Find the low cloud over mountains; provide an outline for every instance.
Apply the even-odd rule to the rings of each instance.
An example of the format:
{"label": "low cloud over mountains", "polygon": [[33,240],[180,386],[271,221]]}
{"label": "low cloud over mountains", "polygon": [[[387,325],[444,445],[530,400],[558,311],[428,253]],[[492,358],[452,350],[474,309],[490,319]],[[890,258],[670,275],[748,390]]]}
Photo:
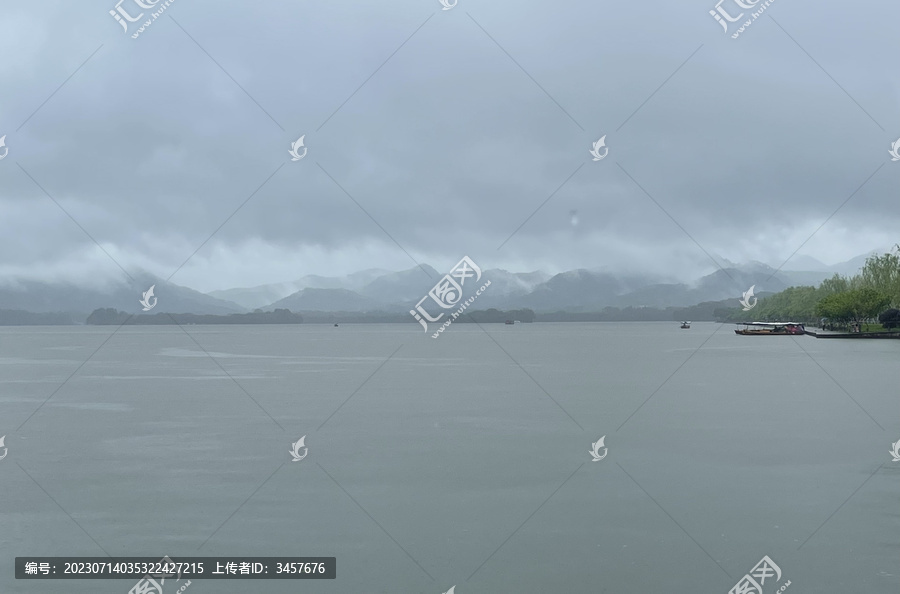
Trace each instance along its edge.
{"label": "low cloud over mountains", "polygon": [[[39,312],[69,312],[88,313],[98,308],[114,308],[125,312],[142,313],[141,296],[152,284],[157,303],[152,312],[222,314],[282,308],[297,312],[311,311],[336,312],[407,312],[425,295],[444,274],[425,264],[399,272],[371,269],[340,277],[308,276],[289,282],[215,291],[206,294],[145,274],[131,282],[93,288],[73,285],[23,281],[0,286],[0,309]],[[866,254],[829,267],[807,256],[797,261],[810,270],[778,270],[761,263],[731,265],[698,279],[672,283],[647,274],[626,275],[603,271],[582,269],[551,275],[540,272],[515,273],[500,269],[484,270],[480,282],[491,280],[490,288],[479,297],[478,308],[516,309],[529,308],[539,313],[560,311],[579,312],[598,311],[605,307],[684,307],[703,302],[737,298],[753,284],[757,294],[777,292],[791,285],[814,285],[835,273],[854,274],[864,262]]]}

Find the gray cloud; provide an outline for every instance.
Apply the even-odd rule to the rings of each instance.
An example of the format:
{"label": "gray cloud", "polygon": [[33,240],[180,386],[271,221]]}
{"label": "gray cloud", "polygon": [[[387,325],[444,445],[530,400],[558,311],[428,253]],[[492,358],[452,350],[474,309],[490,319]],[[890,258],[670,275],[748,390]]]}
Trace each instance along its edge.
{"label": "gray cloud", "polygon": [[[895,196],[900,166],[886,152],[900,133],[895,37],[888,24],[900,18],[900,6],[863,9],[833,0],[803,7],[777,1],[737,39],[728,38],[708,13],[714,2],[549,5],[536,2],[460,3],[446,12],[435,2],[256,4],[244,2],[196,3],[178,0],[136,40],[126,36],[108,13],[114,1],[4,6],[0,30],[0,52],[17,57],[0,65],[0,135],[6,134],[10,155],[0,163],[0,268],[3,277],[52,278],[92,283],[122,275],[118,268],[22,170],[26,171],[126,270],[147,269],[165,278],[221,227],[172,280],[202,290],[276,282],[310,274],[343,274],[365,268],[403,269],[425,261],[441,270],[468,253],[485,267],[554,272],[579,267],[643,271],[684,278],[713,270],[716,261],[763,260],[777,267],[808,239],[800,252],[831,263],[896,242],[900,213]],[[606,133],[609,157],[594,163],[588,153],[592,141]],[[309,152],[304,160],[291,163],[287,150],[302,133]]]}

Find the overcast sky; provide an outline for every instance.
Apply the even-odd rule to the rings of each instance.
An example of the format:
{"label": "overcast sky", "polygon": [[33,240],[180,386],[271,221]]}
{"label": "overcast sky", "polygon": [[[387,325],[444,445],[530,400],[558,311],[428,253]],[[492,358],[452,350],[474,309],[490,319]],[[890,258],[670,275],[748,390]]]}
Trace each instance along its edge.
{"label": "overcast sky", "polygon": [[[900,241],[900,164],[887,153],[900,135],[900,75],[897,39],[900,3],[777,0],[735,40],[731,36],[752,11],[724,0],[722,10],[743,17],[726,32],[709,13],[715,1],[533,0],[462,0],[446,11],[438,0],[252,2],[176,0],[136,40],[132,36],[153,11],[126,0],[119,5],[128,15],[146,14],[126,31],[109,13],[116,0],[6,2],[0,3],[0,124],[8,154],[0,163],[0,279],[33,278],[92,284],[145,270],[202,291],[296,279],[306,274],[341,275],[368,268],[407,269],[422,261],[443,271],[467,254],[484,268],[551,272],[582,268],[655,273],[686,280],[716,270],[715,262],[760,260],[777,267],[796,250],[830,264]],[[595,162],[588,150],[604,134],[608,155]],[[307,155],[294,162],[287,151],[302,134]]]}

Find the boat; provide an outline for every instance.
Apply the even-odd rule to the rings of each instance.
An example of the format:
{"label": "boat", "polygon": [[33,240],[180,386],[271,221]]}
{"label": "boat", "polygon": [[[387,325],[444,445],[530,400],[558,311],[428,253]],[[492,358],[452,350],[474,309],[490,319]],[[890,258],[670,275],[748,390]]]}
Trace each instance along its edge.
{"label": "boat", "polygon": [[740,335],[773,335],[780,336],[801,335],[805,334],[805,329],[803,323],[789,322],[746,322],[743,329],[735,329],[735,334]]}
{"label": "boat", "polygon": [[506,320],[505,323],[507,325],[514,325],[514,320]]}
{"label": "boat", "polygon": [[691,322],[689,321],[683,321],[681,324],[680,328],[685,329],[690,329],[690,326]]}

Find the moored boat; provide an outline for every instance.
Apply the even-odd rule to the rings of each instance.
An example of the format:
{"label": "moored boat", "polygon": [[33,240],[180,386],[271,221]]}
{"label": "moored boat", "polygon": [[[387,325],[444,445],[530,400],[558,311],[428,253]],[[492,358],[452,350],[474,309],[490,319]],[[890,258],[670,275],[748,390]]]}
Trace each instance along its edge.
{"label": "moored boat", "polygon": [[683,321],[681,324],[680,328],[685,329],[690,329],[690,326],[691,322],[689,321]]}
{"label": "moored boat", "polygon": [[800,335],[805,334],[805,329],[803,323],[787,322],[746,322],[743,329],[735,329],[735,333],[739,335],[772,335],[779,336]]}

